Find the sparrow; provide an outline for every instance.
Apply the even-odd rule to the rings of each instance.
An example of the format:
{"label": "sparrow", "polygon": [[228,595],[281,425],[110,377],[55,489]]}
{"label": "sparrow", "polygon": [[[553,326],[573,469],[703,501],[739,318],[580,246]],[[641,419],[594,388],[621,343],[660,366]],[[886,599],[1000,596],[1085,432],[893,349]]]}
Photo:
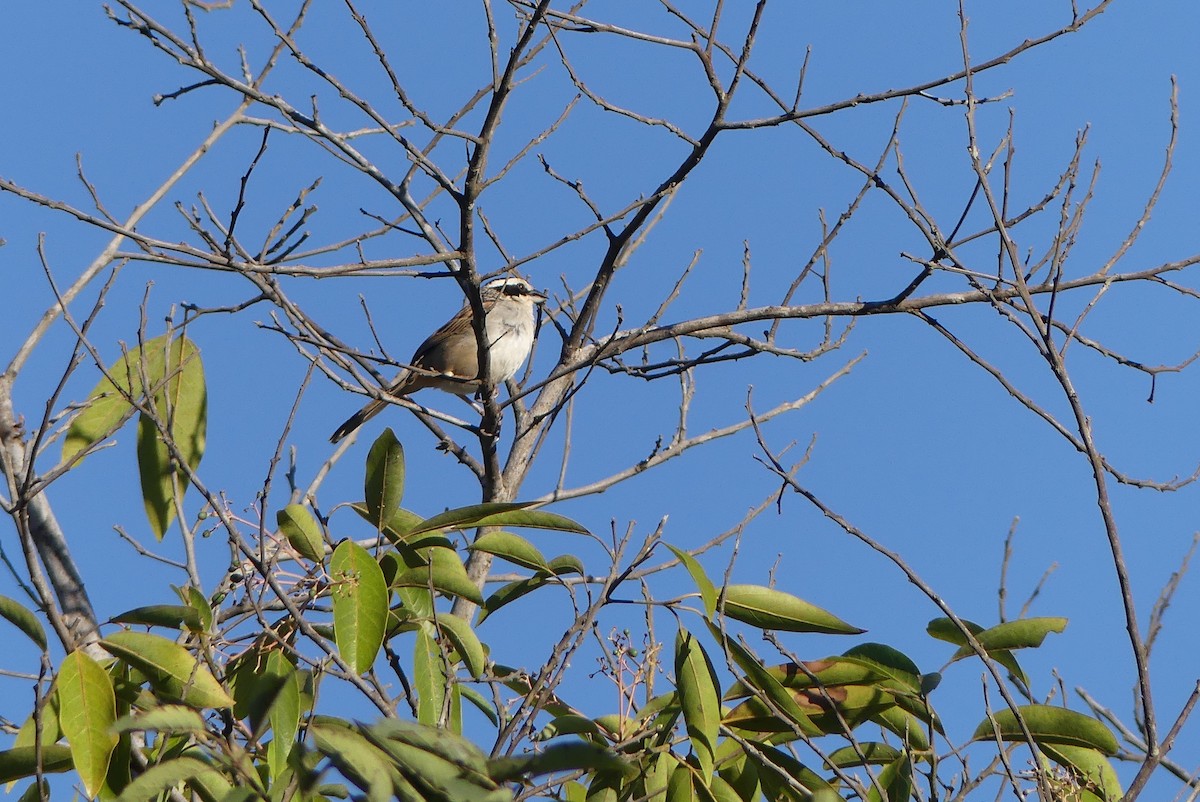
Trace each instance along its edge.
{"label": "sparrow", "polygon": [[[466,390],[479,389],[478,345],[472,322],[472,311],[468,302],[447,322],[422,342],[409,361],[409,367],[402,371],[387,389],[390,396],[405,396],[422,389],[433,388],[461,395]],[[535,338],[535,314],[537,306],[547,301],[547,296],[537,291],[523,278],[502,277],[484,284],[480,290],[490,357],[490,371],[493,381],[498,384],[513,377],[528,357]],[[336,444],[386,407],[387,400],[374,399],[340,425],[329,438]]]}

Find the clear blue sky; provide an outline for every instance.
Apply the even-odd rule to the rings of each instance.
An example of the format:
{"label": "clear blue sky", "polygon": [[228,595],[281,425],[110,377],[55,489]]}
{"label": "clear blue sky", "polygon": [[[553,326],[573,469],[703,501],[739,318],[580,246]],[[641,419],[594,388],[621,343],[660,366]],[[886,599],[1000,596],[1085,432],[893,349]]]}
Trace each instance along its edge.
{"label": "clear blue sky", "polygon": [[[767,357],[703,371],[691,431],[738,421],[750,386],[758,409],[807,392],[845,361],[866,350],[867,359],[817,401],[766,428],[774,444],[817,442],[801,480],[837,511],[905,557],[963,617],[994,624],[1001,544],[1014,518],[1020,518],[1009,582],[1011,617],[1045,570],[1057,567],[1031,612],[1070,617],[1070,628],[1025,661],[1038,694],[1050,689],[1052,668],[1128,718],[1132,665],[1087,465],[1067,444],[920,322],[900,317],[861,320],[840,354],[805,365]],[[1147,230],[1120,269],[1129,270],[1195,254],[1200,176],[1200,62],[1195,43],[1200,11],[1193,3],[1119,1],[1093,25],[978,79],[979,94],[1009,97],[980,111],[983,136],[991,148],[1013,115],[1016,136],[1015,203],[1030,204],[1046,192],[1069,160],[1078,131],[1089,128],[1084,163],[1101,163],[1099,182],[1069,270],[1086,274],[1110,255],[1132,227],[1157,178],[1168,136],[1170,76],[1179,78],[1181,121],[1174,173]],[[205,89],[155,108],[151,98],[195,80],[139,39],[107,21],[99,4],[11,0],[0,28],[0,175],[56,199],[87,206],[74,156],[114,216],[125,216],[234,105],[230,97]],[[861,183],[793,127],[727,135],[613,287],[627,323],[646,317],[697,250],[695,274],[668,319],[718,311],[736,300],[744,241],[753,253],[752,306],[773,303],[818,242],[820,209],[833,221]],[[954,4],[860,3],[771,5],[752,67],[787,88],[811,46],[804,106],[910,84],[955,71],[961,58]],[[936,610],[891,567],[821,519],[801,498],[789,496],[746,529],[734,577],[760,583],[774,564],[778,585],[832,611],[936,670],[949,651],[922,634]],[[246,518],[307,365],[281,337],[256,326],[268,313],[258,308],[232,317],[207,317],[191,332],[203,352],[211,390],[206,479]],[[557,507],[597,531],[652,528],[665,515],[668,542],[693,547],[732,525],[774,488],[748,435],[709,445],[606,494]],[[177,574],[149,566],[112,532],[115,525],[150,543],[136,486],[130,431],[115,448],[94,457],[51,491],[102,617],[167,598]],[[1070,364],[1103,451],[1129,475],[1162,480],[1191,473],[1200,461],[1196,371],[1161,376],[1153,405],[1145,377],[1073,347]],[[538,151],[567,177],[579,178],[607,212],[652,189],[682,153],[678,143],[584,106]],[[67,285],[108,239],[59,215],[0,194],[0,266],[7,302],[0,326],[5,361],[52,299],[34,249],[41,231],[56,280]],[[412,6],[393,19],[383,4],[365,10],[388,31],[395,60],[435,118],[450,112],[487,66],[474,3]],[[372,348],[357,298],[365,294],[389,350],[401,359],[460,304],[453,283],[373,278],[287,281],[288,292],[342,338]],[[585,484],[643,458],[675,425],[672,384],[647,385],[598,374],[579,401],[568,485]],[[386,194],[303,143],[276,136],[251,193],[243,230],[264,229],[303,186],[320,176],[311,243],[333,242],[365,226],[359,209],[390,217],[398,212]],[[614,55],[603,38],[578,35],[563,40],[595,89],[620,102],[696,131],[711,107],[692,62],[625,45]],[[1112,487],[1143,620],[1196,531],[1197,488],[1166,494]],[[1149,365],[1179,362],[1200,347],[1196,309],[1163,291],[1115,287],[1088,320],[1086,333]],[[93,329],[93,340],[111,360],[134,337],[148,282],[150,328],[182,302],[215,307],[249,298],[250,288],[234,277],[131,263]],[[928,255],[905,220],[874,195],[831,251],[834,298],[887,297],[914,275],[901,251]],[[971,191],[961,108],[911,101],[900,133],[906,164],[928,209],[951,222]],[[321,489],[324,503],[357,498],[367,442],[388,424],[409,449],[408,505],[424,513],[473,500],[473,483],[406,413],[394,409],[379,418]],[[586,210],[528,159],[485,207],[513,254],[528,253],[586,222]],[[1067,411],[1042,361],[1013,328],[982,306],[936,315],[1057,415]],[[1160,714],[1167,724],[1197,679],[1192,629],[1200,609],[1200,591],[1189,577],[1177,595],[1153,662]],[[996,54],[1066,21],[1069,3],[968,3],[970,46],[975,58]],[[341,5],[327,4],[306,29],[305,47],[364,93],[387,99],[387,87],[349,30]],[[302,398],[292,439],[303,485],[329,453],[328,432],[361,401],[318,377]],[[190,209],[201,190],[216,209],[228,211],[259,134],[245,129],[228,138],[169,197]],[[523,87],[507,111],[499,149],[506,154],[552,121],[574,89],[549,67]],[[864,162],[876,160],[899,106],[892,102],[813,121],[823,135]],[[59,325],[19,380],[17,401],[26,419],[37,419],[69,356],[70,332]],[[242,41],[256,63],[267,46],[248,9],[201,16],[213,57],[229,68]],[[536,285],[558,290],[561,275],[578,288],[603,252],[598,237],[556,252],[524,268]],[[300,104],[313,90],[303,72],[288,64],[272,88]],[[166,238],[189,237],[169,202],[141,227]],[[980,669],[976,664],[951,667],[943,694],[977,693]],[[537,497],[552,488],[559,464],[551,452],[531,475],[522,496]],[[791,638],[788,645],[809,659],[843,651],[849,640]],[[588,13],[672,30],[663,14],[641,21],[621,3],[598,3]],[[365,122],[321,89],[321,112],[338,127],[361,127]],[[543,550],[600,557],[590,546],[563,535],[540,535]],[[498,644],[536,610],[529,604],[480,633]],[[415,254],[416,242],[396,236],[372,246],[372,258]],[[229,556],[219,535],[201,545],[214,582]],[[69,382],[64,399],[82,399],[97,377],[84,368]],[[791,346],[815,343],[818,323],[785,327]],[[534,377],[553,362],[554,334],[546,329]],[[1186,765],[1197,764],[1194,723],[1176,755]],[[397,151],[371,150],[385,172],[404,169]],[[1051,232],[1053,213],[1023,243],[1041,250]],[[748,118],[770,112],[761,100],[748,99],[734,110]],[[731,42],[745,25],[738,8],[723,29]],[[729,548],[705,561],[715,576],[723,572]],[[638,626],[638,617],[617,612],[606,624]],[[18,555],[12,532],[0,530],[5,553]],[[594,699],[594,713],[607,712],[607,688]],[[458,412],[457,400],[421,399]],[[16,595],[12,580],[2,575],[0,593]],[[688,589],[671,578],[663,595]],[[359,532],[345,512],[334,523]],[[1063,302],[1074,312],[1089,296]],[[617,323],[611,307],[599,328]]]}

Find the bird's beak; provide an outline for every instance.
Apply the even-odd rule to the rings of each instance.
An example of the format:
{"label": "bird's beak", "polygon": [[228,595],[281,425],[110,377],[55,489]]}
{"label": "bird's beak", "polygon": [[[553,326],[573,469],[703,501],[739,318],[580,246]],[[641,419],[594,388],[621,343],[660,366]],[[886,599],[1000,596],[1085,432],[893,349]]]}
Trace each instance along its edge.
{"label": "bird's beak", "polygon": [[531,290],[529,295],[533,300],[535,304],[544,304],[548,299],[548,295],[536,290]]}

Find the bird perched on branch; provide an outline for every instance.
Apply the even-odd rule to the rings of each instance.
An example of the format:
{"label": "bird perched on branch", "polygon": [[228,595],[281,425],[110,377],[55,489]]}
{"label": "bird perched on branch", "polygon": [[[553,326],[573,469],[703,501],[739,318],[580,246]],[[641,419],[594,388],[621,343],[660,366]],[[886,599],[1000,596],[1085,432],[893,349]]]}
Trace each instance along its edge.
{"label": "bird perched on branch", "polygon": [[[466,391],[479,389],[478,343],[472,324],[472,311],[468,302],[455,316],[429,336],[416,350],[407,367],[386,390],[391,396],[405,396],[422,389],[433,388],[461,395]],[[505,277],[491,280],[479,289],[484,310],[491,379],[498,384],[514,376],[529,355],[535,336],[535,313],[538,305],[545,302],[546,297],[522,278]],[[374,399],[338,427],[329,439],[336,444],[386,407],[387,401]]]}

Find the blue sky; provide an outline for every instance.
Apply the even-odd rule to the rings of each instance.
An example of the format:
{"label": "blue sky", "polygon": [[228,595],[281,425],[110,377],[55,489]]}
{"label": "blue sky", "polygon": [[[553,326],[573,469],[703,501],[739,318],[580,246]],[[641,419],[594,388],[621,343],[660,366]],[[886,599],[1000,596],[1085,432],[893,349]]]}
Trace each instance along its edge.
{"label": "blue sky", "polygon": [[[1056,567],[1032,613],[1068,616],[1070,628],[1024,659],[1040,694],[1052,687],[1052,668],[1128,718],[1132,670],[1111,568],[1086,463],[1058,436],[914,317],[862,319],[840,353],[806,364],[766,356],[700,372],[691,432],[742,419],[749,387],[757,410],[805,393],[858,353],[867,358],[812,404],[765,427],[773,445],[816,443],[800,480],[836,510],[902,556],[963,616],[993,624],[1003,536],[1019,517],[1010,574],[1010,617],[1047,569]],[[1078,131],[1089,128],[1083,162],[1101,164],[1096,192],[1068,271],[1089,273],[1124,240],[1156,182],[1169,134],[1170,77],[1178,77],[1181,121],[1172,177],[1144,234],[1119,269],[1132,270],[1195,254],[1200,145],[1195,126],[1200,69],[1194,41],[1200,10],[1187,2],[1118,2],[1092,25],[977,79],[981,95],[1009,97],[979,110],[981,135],[991,148],[1012,119],[1016,135],[1014,206],[1045,195],[1071,156]],[[99,4],[12,1],[0,34],[1,176],[55,199],[87,206],[74,156],[115,216],[127,215],[235,103],[210,88],[155,107],[151,98],[195,80],[135,36],[107,21]],[[736,302],[744,242],[753,254],[751,305],[773,304],[820,238],[818,211],[835,220],[862,182],[792,126],[726,135],[616,282],[598,328],[644,319],[697,251],[698,266],[669,319],[712,313]],[[789,89],[810,46],[804,107],[953,73],[961,58],[953,3],[779,3],[769,8],[752,68]],[[762,582],[773,565],[778,585],[832,611],[936,670],[949,651],[922,634],[936,610],[889,565],[830,525],[798,496],[789,496],[746,529],[734,574],[739,582]],[[205,479],[247,517],[308,364],[278,335],[255,325],[269,315],[266,307],[204,319],[190,332],[203,351],[211,391]],[[744,435],[707,446],[604,494],[556,507],[597,531],[652,530],[664,515],[668,542],[692,548],[735,523],[777,485],[757,462],[753,438]],[[118,525],[149,544],[136,484],[130,431],[93,458],[50,490],[102,616],[166,599],[179,575],[141,561],[111,530]],[[1194,371],[1160,376],[1153,405],[1146,377],[1073,347],[1068,362],[1103,451],[1129,475],[1162,480],[1190,474],[1200,460]],[[652,189],[682,154],[680,143],[583,104],[538,152],[609,211]],[[369,7],[422,105],[441,118],[488,67],[474,3]],[[285,279],[291,296],[345,340],[373,348],[358,300],[365,295],[388,349],[402,359],[461,302],[454,283],[385,278]],[[311,243],[334,242],[368,225],[360,213],[397,214],[387,194],[301,140],[276,136],[253,184],[242,230],[265,229],[302,188],[320,176]],[[578,402],[568,485],[585,484],[642,458],[674,426],[676,386],[597,374]],[[108,239],[63,217],[0,193],[0,265],[9,300],[0,327],[7,358],[52,299],[34,249],[41,231],[56,280],[69,284]],[[562,39],[591,86],[613,100],[696,131],[712,107],[693,61],[579,33]],[[1113,486],[1112,492],[1143,620],[1196,531],[1196,488],[1168,494]],[[1177,363],[1200,347],[1194,304],[1160,289],[1125,285],[1110,290],[1084,331],[1148,365]],[[873,195],[832,248],[831,291],[836,299],[888,297],[915,275],[902,251],[928,256],[915,232],[881,196]],[[111,361],[134,336],[146,287],[150,328],[182,303],[219,307],[252,295],[237,277],[132,263],[124,268],[92,335]],[[910,100],[900,133],[905,165],[928,209],[952,223],[972,189],[961,108]],[[407,504],[425,513],[472,501],[473,485],[406,412],[391,409],[374,422],[321,488],[324,504],[358,498],[367,443],[386,424],[405,442],[410,466]],[[486,212],[512,254],[527,254],[588,221],[587,210],[528,158],[485,201]],[[1059,390],[1032,347],[989,309],[939,309],[934,315],[1058,416],[1067,413]],[[225,139],[140,228],[168,239],[189,237],[171,204],[194,205],[199,191],[227,212],[260,134],[245,128]],[[1191,631],[1200,597],[1190,577],[1177,594],[1153,662],[1160,715],[1169,722],[1197,678]],[[1067,21],[1068,3],[968,3],[970,50],[976,58],[997,54]],[[314,12],[301,44],[400,120],[381,77],[348,28],[343,9],[328,3]],[[574,90],[548,56],[506,111],[493,166],[554,120]],[[361,401],[318,377],[303,395],[291,439],[304,485],[329,454],[328,432]],[[894,101],[812,120],[823,136],[865,163],[878,158],[900,106]],[[211,57],[230,68],[244,42],[254,63],[267,47],[255,17],[240,5],[200,17]],[[70,331],[59,325],[20,378],[16,399],[26,419],[37,419],[70,354]],[[538,287],[581,286],[602,255],[603,240],[590,237],[524,267]],[[271,87],[298,104],[315,92],[330,124],[352,128],[366,123],[291,63],[283,65]],[[550,633],[566,623],[533,602],[480,632],[515,661],[526,616],[546,616]],[[678,33],[668,18],[614,2],[592,6],[593,16]],[[552,488],[559,460],[550,452],[532,472],[521,496],[538,497]],[[788,642],[811,659],[849,648],[850,641],[810,636]],[[977,693],[979,666],[952,666],[943,694]],[[412,239],[392,235],[367,246],[372,259],[422,252]],[[600,555],[582,540],[535,534],[544,551]],[[811,345],[820,337],[819,322],[784,325],[789,346]],[[1022,232],[1023,244],[1040,251],[1052,231],[1056,211]],[[229,559],[223,541],[200,543],[213,582]],[[394,147],[364,145],[385,172],[405,167]],[[70,380],[65,398],[82,399],[97,379],[86,366]],[[558,347],[548,326],[532,374],[544,376]],[[754,118],[771,108],[749,91],[734,113]],[[1197,763],[1194,724],[1177,749],[1185,766]],[[723,29],[731,42],[744,27],[743,9],[731,9]],[[688,590],[681,573],[661,580],[663,596]],[[360,532],[345,510],[334,517],[338,535]],[[727,547],[704,561],[719,576],[731,554]],[[459,402],[434,396],[421,401],[459,413]],[[632,607],[604,623],[637,626]],[[1062,312],[1078,311],[1091,295],[1063,299]],[[10,577],[1,576],[0,593],[17,594]],[[597,690],[594,713],[606,712],[606,697]],[[0,542],[15,556],[15,539],[6,531]],[[985,220],[977,205],[965,228]],[[178,557],[171,535],[161,549]]]}

